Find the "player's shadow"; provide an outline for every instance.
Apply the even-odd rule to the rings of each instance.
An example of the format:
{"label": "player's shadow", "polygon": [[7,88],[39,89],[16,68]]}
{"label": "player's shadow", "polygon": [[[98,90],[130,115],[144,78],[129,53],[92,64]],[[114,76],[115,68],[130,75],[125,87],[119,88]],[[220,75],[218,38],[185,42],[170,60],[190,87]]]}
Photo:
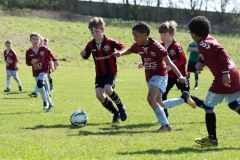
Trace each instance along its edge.
{"label": "player's shadow", "polygon": [[137,130],[133,131],[125,130],[115,130],[109,131],[105,132],[107,131],[101,132],[102,131],[94,132],[84,130],[80,130],[78,135],[68,135],[71,136],[89,136],[100,135],[104,136],[105,134],[106,136],[113,135],[122,135],[126,134],[128,135],[139,134],[145,133],[149,133],[152,131],[141,130],[143,131],[138,130],[137,132]]}
{"label": "player's shadow", "polygon": [[18,94],[26,94],[28,92],[22,91],[17,91],[19,92],[15,91],[17,92],[4,92],[4,95],[12,95],[15,94],[13,95]]}
{"label": "player's shadow", "polygon": [[0,117],[2,114],[2,116],[7,115],[16,115],[27,114],[38,113],[40,112],[13,112],[9,113],[0,113]]}
{"label": "player's shadow", "polygon": [[116,154],[123,155],[136,155],[140,154],[147,155],[147,154],[151,155],[164,154],[169,155],[169,154],[173,155],[174,154],[191,153],[195,153],[212,152],[219,152],[229,150],[234,150],[239,151],[240,148],[226,147],[221,148],[211,147],[202,147],[198,145],[199,146],[193,147],[184,147],[177,149],[173,150],[169,150],[153,149],[146,150],[140,151],[133,151],[119,152]]}
{"label": "player's shadow", "polygon": [[25,129],[34,130],[42,129],[46,129],[53,128],[53,129],[60,128],[64,128],[75,129],[79,129],[79,127],[74,127],[71,125],[55,124],[57,125],[41,125],[43,124],[31,127],[25,127],[21,129]]}

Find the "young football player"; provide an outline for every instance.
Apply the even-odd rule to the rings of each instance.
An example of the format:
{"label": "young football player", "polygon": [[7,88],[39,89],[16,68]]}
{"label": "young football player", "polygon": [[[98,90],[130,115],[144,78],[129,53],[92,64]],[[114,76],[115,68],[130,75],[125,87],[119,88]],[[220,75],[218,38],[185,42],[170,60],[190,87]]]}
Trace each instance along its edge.
{"label": "young football player", "polygon": [[11,82],[10,81],[10,77],[12,76],[18,84],[19,90],[20,91],[22,91],[22,85],[20,80],[18,76],[18,58],[15,51],[12,48],[12,42],[9,40],[8,39],[5,43],[6,50],[4,52],[4,58],[6,65],[6,72],[7,78],[6,82],[7,88],[3,91],[6,92],[10,92],[10,86]]}
{"label": "young football player", "polygon": [[[104,20],[100,17],[94,17],[89,21],[88,27],[93,37],[93,39],[87,43],[86,48],[79,53],[84,59],[88,59],[90,57],[91,53],[95,63],[96,78],[95,79],[95,86],[96,96],[103,106],[112,113],[114,114],[112,121],[114,123],[118,122],[119,118],[121,118],[121,121],[125,121],[127,118],[127,114],[125,105],[122,102],[120,98],[117,93],[113,90],[115,86],[114,82],[116,77],[117,71],[117,67],[116,58],[111,54],[116,50],[114,49],[120,50],[124,50],[125,48],[123,44],[115,40],[109,38],[104,35],[105,28],[105,24]],[[113,101],[114,101],[117,106],[117,108],[113,105],[112,101]],[[109,96],[112,100],[111,101],[108,97]]]}
{"label": "young football player", "polygon": [[[51,74],[51,70],[53,72],[55,70],[53,66],[50,66],[51,69],[49,71],[48,77],[50,85],[50,89],[48,84],[46,79],[44,85],[47,92],[51,97],[51,91],[53,91],[53,87],[52,78],[50,74]],[[36,97],[34,98],[38,97],[38,87],[36,83],[34,90],[35,91],[28,95],[31,97]],[[43,44],[46,48],[48,44],[48,40],[47,39],[42,37],[41,35],[40,37],[41,41],[40,45],[41,43],[41,47]],[[52,63],[49,64],[52,65]]]}
{"label": "young football player", "polygon": [[172,130],[172,126],[169,123],[162,107],[163,105],[162,99],[162,95],[166,90],[168,76],[167,69],[165,63],[170,66],[173,71],[177,76],[179,83],[185,83],[186,79],[181,73],[174,64],[169,57],[166,49],[159,43],[155,40],[149,37],[150,32],[150,28],[147,23],[141,22],[132,27],[132,32],[135,42],[129,49],[123,51],[115,52],[113,55],[117,57],[134,53],[139,54],[141,57],[143,66],[145,67],[145,75],[148,87],[149,88],[148,93],[147,100],[154,112],[161,126],[156,132],[168,132]]}
{"label": "young football player", "polygon": [[38,89],[41,95],[41,97],[43,101],[43,110],[46,110],[44,111],[49,112],[54,105],[54,104],[51,99],[44,86],[45,81],[50,69],[51,65],[50,64],[52,60],[54,62],[54,66],[57,67],[58,65],[58,61],[51,51],[51,50],[44,46],[42,45],[41,47],[41,36],[37,33],[33,33],[31,34],[30,35],[30,42],[32,43],[32,47],[27,50],[25,59],[28,66],[32,66],[32,70],[33,76],[36,80],[37,82]]}
{"label": "young football player", "polygon": [[206,17],[202,16],[197,16],[190,20],[188,27],[192,38],[197,44],[198,51],[200,52],[198,64],[197,62],[196,67],[197,71],[202,71],[204,67],[208,67],[212,73],[214,77],[214,79],[209,89],[203,104],[205,112],[206,112],[205,117],[205,121],[208,134],[207,138],[196,138],[195,141],[197,143],[204,146],[218,146],[218,141],[216,131],[216,116],[213,108],[225,98],[229,108],[236,112],[240,115],[240,106],[237,100],[240,95],[240,75],[238,70],[232,59],[229,56],[222,46],[218,43],[216,39],[210,35],[211,30],[211,26],[209,21]]}

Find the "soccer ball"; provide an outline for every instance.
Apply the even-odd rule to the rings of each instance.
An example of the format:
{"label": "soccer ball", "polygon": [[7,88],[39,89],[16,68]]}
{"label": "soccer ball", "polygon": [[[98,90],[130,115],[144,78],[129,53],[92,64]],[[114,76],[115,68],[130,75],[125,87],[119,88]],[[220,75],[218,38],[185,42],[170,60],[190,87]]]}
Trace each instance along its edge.
{"label": "soccer ball", "polygon": [[70,121],[73,126],[78,127],[83,127],[87,124],[88,118],[88,116],[86,112],[82,110],[76,110],[71,114],[70,119]]}

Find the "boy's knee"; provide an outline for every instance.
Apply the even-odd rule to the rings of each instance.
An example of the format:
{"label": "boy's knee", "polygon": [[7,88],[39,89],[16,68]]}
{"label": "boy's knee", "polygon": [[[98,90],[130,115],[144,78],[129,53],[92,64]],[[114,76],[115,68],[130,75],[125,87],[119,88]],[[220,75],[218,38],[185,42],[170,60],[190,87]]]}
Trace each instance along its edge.
{"label": "boy's knee", "polygon": [[43,80],[38,79],[37,84],[38,88],[42,88],[43,86]]}
{"label": "boy's knee", "polygon": [[237,100],[234,101],[228,104],[229,108],[236,111],[236,110],[239,106],[239,104]]}

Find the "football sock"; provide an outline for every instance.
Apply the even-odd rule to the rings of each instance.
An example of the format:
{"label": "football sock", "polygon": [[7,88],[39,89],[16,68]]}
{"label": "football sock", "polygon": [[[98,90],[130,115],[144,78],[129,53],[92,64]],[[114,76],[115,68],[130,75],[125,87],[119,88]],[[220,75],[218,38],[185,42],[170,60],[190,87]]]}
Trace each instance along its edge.
{"label": "football sock", "polygon": [[53,81],[51,77],[49,80],[49,84],[52,85]]}
{"label": "football sock", "polygon": [[44,87],[40,88],[39,87],[39,91],[41,95],[42,100],[45,101],[49,101],[47,99],[46,92]]}
{"label": "football sock", "polygon": [[195,86],[198,86],[198,74],[195,74]]}
{"label": "football sock", "polygon": [[6,82],[7,88],[11,89],[10,88],[10,77],[9,79],[7,78]]}
{"label": "football sock", "polygon": [[196,104],[198,107],[203,108],[203,100],[202,100],[195,96],[190,95],[190,96]]}
{"label": "football sock", "polygon": [[17,81],[19,87],[22,86],[21,83],[20,79],[15,80]]}
{"label": "football sock", "polygon": [[44,84],[46,91],[47,92],[45,93],[50,94],[50,91],[49,86],[46,80]]}
{"label": "football sock", "polygon": [[118,95],[114,90],[113,93],[109,96],[115,103],[119,109],[123,108],[123,105]]}
{"label": "football sock", "polygon": [[162,127],[163,126],[169,125],[169,123],[166,117],[164,110],[163,111],[162,107],[159,106],[154,112],[157,118],[159,123],[161,123]]}
{"label": "football sock", "polygon": [[180,97],[176,98],[170,99],[163,101],[163,102],[166,108],[171,108],[179,105],[185,103],[184,99]]}
{"label": "football sock", "polygon": [[240,109],[236,112],[239,114],[240,114]]}
{"label": "football sock", "polygon": [[38,86],[36,84],[34,91],[37,95],[38,93]]}
{"label": "football sock", "polygon": [[213,138],[211,139],[215,139],[217,138],[216,135],[216,117],[215,113],[206,113],[205,118],[206,125],[209,137]]}
{"label": "football sock", "polygon": [[105,100],[102,104],[103,106],[112,113],[114,114],[119,112],[118,111],[114,106],[111,100],[110,100],[107,96]]}

